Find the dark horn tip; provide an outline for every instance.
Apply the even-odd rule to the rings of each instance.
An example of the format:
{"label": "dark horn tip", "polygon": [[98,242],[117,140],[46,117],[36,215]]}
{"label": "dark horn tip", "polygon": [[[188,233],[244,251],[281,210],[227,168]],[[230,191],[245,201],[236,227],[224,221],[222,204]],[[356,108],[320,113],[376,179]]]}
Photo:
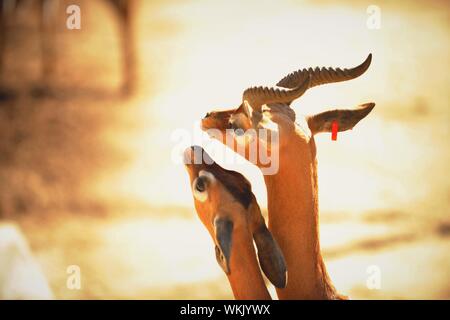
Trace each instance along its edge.
{"label": "dark horn tip", "polygon": [[366,59],[363,63],[363,64],[367,64],[368,67],[371,63],[372,59],[372,53],[369,53],[368,57]]}
{"label": "dark horn tip", "polygon": [[370,53],[367,57],[364,62],[361,63],[361,64],[354,68],[349,70],[352,75],[351,79],[355,78],[365,73],[371,64],[372,58],[372,53]]}
{"label": "dark horn tip", "polygon": [[372,108],[374,108],[376,104],[373,102],[368,102],[370,103],[365,103],[359,106],[362,108],[374,109]]}
{"label": "dark horn tip", "polygon": [[375,107],[375,103],[371,102],[370,103],[366,103],[359,106],[359,109],[361,113],[364,117],[370,113],[374,108]]}

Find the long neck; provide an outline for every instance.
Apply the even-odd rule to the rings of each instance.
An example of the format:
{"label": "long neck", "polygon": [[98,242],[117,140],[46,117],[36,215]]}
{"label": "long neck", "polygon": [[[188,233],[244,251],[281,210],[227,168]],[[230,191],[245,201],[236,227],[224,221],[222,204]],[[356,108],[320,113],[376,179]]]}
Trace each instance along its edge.
{"label": "long neck", "polygon": [[337,297],[333,286],[330,281],[321,255],[319,241],[318,216],[317,171],[317,166],[315,158],[315,147],[314,142],[312,138],[309,146],[304,142],[290,141],[289,145],[280,151],[280,162],[277,174],[264,176],[268,195],[269,228],[278,242],[287,262],[288,276],[288,283],[286,288],[276,290],[280,299],[332,299]]}
{"label": "long neck", "polygon": [[253,240],[249,233],[248,235],[243,234],[238,236],[235,234],[233,237],[232,251],[230,257],[230,274],[227,275],[235,298],[239,300],[270,300],[271,298],[263,279],[257,260],[256,254],[253,245]]}

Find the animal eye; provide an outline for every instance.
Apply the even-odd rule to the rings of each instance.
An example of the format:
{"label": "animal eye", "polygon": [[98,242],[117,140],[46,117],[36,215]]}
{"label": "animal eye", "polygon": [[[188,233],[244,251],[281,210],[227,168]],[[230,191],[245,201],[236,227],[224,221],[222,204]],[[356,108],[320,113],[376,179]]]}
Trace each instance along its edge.
{"label": "animal eye", "polygon": [[206,200],[208,196],[208,193],[206,189],[207,185],[206,186],[207,183],[204,177],[198,177],[193,183],[193,194],[195,199],[201,202],[207,201]]}
{"label": "animal eye", "polygon": [[206,186],[204,180],[205,179],[199,178],[198,178],[195,184],[195,189],[200,192],[204,192],[206,190]]}

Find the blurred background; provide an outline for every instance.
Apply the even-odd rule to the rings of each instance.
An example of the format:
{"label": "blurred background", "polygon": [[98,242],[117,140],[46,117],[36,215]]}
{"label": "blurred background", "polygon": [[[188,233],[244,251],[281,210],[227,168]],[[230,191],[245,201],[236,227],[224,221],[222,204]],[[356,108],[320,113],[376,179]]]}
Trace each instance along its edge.
{"label": "blurred background", "polygon": [[[194,211],[188,178],[183,166],[173,160],[184,145],[196,142],[194,135],[199,136],[198,121],[209,110],[237,106],[243,90],[251,85],[272,85],[288,73],[300,68],[320,66],[353,67],[373,53],[373,63],[367,72],[357,80],[313,88],[292,106],[298,114],[313,114],[335,107],[352,107],[365,102],[376,101],[376,109],[352,131],[340,133],[335,143],[327,133],[317,136],[321,240],[328,271],[338,290],[354,299],[450,299],[450,186],[449,182],[450,60],[450,5],[446,0],[418,1],[307,1],[293,0],[271,1],[161,1],[88,0],[68,1],[2,1],[0,45],[0,223],[20,228],[38,265],[57,299],[202,299],[233,298],[226,278],[215,260],[213,244]],[[243,172],[250,179],[261,206],[266,207],[265,187],[259,171],[246,163],[225,166]],[[81,30],[66,29],[66,7],[74,3],[81,8]],[[73,291],[66,286],[68,265],[80,266],[82,289]],[[368,267],[379,266],[382,287],[374,290],[367,289]],[[380,10],[379,28],[372,28],[368,20],[373,14],[373,5]],[[224,151],[220,144],[206,140],[205,148],[213,155]],[[192,141],[177,141],[175,131],[185,130],[193,135]]]}

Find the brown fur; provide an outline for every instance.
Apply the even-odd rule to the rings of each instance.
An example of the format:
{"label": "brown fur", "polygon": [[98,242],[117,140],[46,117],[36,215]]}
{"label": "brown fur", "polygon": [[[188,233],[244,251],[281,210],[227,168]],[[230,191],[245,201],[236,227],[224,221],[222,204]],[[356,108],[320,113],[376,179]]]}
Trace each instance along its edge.
{"label": "brown fur", "polygon": [[[196,183],[201,179],[201,188],[207,191],[207,197],[199,200],[194,195],[194,202],[197,213],[216,244],[216,256],[219,263],[226,273],[236,299],[271,299],[265,285],[258,262],[253,242],[254,238],[258,249],[259,261],[264,272],[273,283],[282,288],[286,285],[286,266],[280,250],[266,226],[256,199],[251,190],[251,185],[244,176],[236,172],[224,169],[214,162],[201,147],[191,147],[185,151],[185,164],[190,177],[191,185]],[[228,227],[217,230],[219,219],[221,225]],[[231,255],[223,245],[232,244],[226,247],[231,247]],[[198,158],[200,154],[202,162]],[[201,173],[202,170],[208,173]]]}

